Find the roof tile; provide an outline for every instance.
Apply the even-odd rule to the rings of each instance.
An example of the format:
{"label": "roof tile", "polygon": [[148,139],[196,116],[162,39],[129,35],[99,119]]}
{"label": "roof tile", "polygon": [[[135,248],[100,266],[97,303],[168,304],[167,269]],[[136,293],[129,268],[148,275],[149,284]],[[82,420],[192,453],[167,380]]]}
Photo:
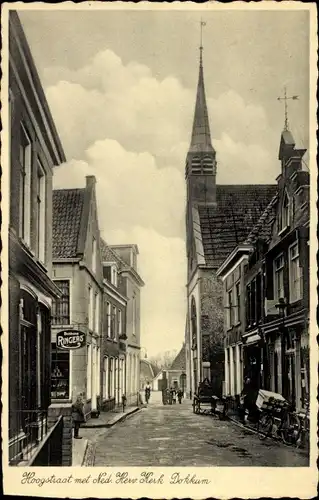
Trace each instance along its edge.
{"label": "roof tile", "polygon": [[265,209],[276,193],[277,185],[217,185],[216,196],[217,206],[199,206],[198,208],[201,226],[203,246],[205,255],[206,265],[217,267],[224,261],[227,256],[236,246],[244,241],[247,237],[252,228],[256,223]]}
{"label": "roof tile", "polygon": [[52,235],[53,239],[52,246],[52,260],[62,258],[72,258],[77,256],[78,240],[84,203],[85,189],[62,189],[53,191],[53,224]]}

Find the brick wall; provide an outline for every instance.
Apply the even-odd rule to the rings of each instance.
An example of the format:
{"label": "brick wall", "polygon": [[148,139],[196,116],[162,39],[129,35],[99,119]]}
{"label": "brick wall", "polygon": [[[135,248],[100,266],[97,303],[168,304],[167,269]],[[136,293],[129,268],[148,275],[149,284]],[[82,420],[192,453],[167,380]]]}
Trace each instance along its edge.
{"label": "brick wall", "polygon": [[49,426],[55,423],[60,415],[64,416],[63,417],[63,421],[62,444],[61,442],[62,450],[62,466],[72,466],[72,405],[69,403],[62,403],[60,404],[53,404],[49,407],[48,414],[48,422]]}

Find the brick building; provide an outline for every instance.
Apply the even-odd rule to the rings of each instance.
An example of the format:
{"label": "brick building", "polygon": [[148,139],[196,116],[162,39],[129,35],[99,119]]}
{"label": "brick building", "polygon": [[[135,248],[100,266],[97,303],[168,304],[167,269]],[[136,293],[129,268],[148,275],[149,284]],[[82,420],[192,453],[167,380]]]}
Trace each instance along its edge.
{"label": "brick building", "polygon": [[[84,394],[85,406],[85,412],[88,417],[98,409],[98,402],[100,395],[100,350],[103,284],[103,277],[100,250],[100,239],[96,201],[95,185],[96,181],[94,176],[86,176],[86,187],[78,189],[62,189],[53,191],[53,280],[61,292],[60,298],[54,301],[52,315],[52,335],[51,396],[52,400],[62,402],[72,401],[80,393]],[[73,351],[63,351],[56,348],[56,333],[66,329],[81,330],[86,336],[86,346]]]}
{"label": "brick building", "polygon": [[244,374],[249,375],[256,389],[263,388],[280,393],[300,410],[305,407],[305,400],[309,395],[309,334],[308,330],[309,296],[309,173],[302,169],[302,160],[305,150],[296,149],[294,139],[286,128],[281,136],[279,155],[281,163],[281,172],[277,179],[276,193],[243,245],[238,246],[221,265],[217,274],[223,279],[224,285],[225,323],[225,394],[235,396],[241,393]]}
{"label": "brick building", "polygon": [[305,153],[305,149],[296,149],[294,140],[290,131],[285,129],[281,136],[279,152],[279,159],[281,163],[281,172],[277,178],[278,194],[275,217],[269,247],[265,257],[265,320],[262,331],[266,346],[267,364],[269,368],[268,379],[268,388],[280,393],[300,409],[305,406],[305,400],[309,395],[309,286],[309,172],[302,169],[302,160]]}
{"label": "brick building", "polygon": [[30,50],[17,14],[11,10],[9,17],[9,188],[9,326],[9,458],[11,465],[22,460],[28,462],[37,450],[38,444],[42,442],[47,430],[47,414],[50,403],[51,327],[50,323],[52,299],[59,297],[59,290],[52,280],[52,183],[53,167],[65,161],[65,157],[39,78]]}
{"label": "brick building", "polygon": [[217,165],[217,155],[211,141],[210,128],[205,93],[202,56],[202,49],[200,53],[199,75],[191,141],[186,160],[187,203],[186,210],[186,246],[188,267],[187,280],[186,366],[187,382],[187,394],[194,393],[200,381],[207,377],[211,380],[216,394],[221,394],[224,375],[224,355],[223,322],[224,312],[222,283],[215,273],[226,257],[240,242],[244,241],[273,196],[276,189],[274,185],[216,185]]}
{"label": "brick building", "polygon": [[118,271],[120,276],[119,283],[119,289],[123,296],[127,297],[126,316],[126,362],[126,382],[125,393],[127,400],[127,404],[137,404],[139,396],[140,366],[140,323],[141,301],[141,288],[145,285],[138,272],[137,262],[138,248],[134,243],[129,245],[111,245],[110,248],[118,257]]}
{"label": "brick building", "polygon": [[120,275],[121,259],[101,238],[101,254],[103,270],[103,308],[102,329],[101,352],[101,409],[107,411],[122,403],[122,397],[126,391],[126,365],[125,361],[126,351],[126,313],[128,298],[123,294],[124,286],[124,278]]}

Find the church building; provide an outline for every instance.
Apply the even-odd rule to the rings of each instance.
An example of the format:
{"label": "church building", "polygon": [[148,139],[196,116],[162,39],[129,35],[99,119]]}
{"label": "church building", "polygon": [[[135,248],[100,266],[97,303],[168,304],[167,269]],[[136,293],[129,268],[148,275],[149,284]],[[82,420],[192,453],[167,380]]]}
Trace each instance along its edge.
{"label": "church building", "polygon": [[216,185],[217,167],[217,154],[212,144],[204,83],[202,47],[200,47],[199,75],[191,141],[186,160],[186,185],[187,189],[186,222],[187,278],[187,311],[185,340],[186,354],[187,395],[191,397],[197,389],[199,382],[207,377],[211,382],[216,395],[222,395],[224,376],[224,343],[223,324],[224,312],[222,283],[215,273],[228,254],[245,239],[276,192],[276,185]]}

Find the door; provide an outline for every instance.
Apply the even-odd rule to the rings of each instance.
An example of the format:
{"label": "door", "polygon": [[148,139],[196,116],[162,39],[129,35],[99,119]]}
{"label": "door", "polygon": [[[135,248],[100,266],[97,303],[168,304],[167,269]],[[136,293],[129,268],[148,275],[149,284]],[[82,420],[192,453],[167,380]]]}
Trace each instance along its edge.
{"label": "door", "polygon": [[36,344],[37,340],[36,335],[36,329],[33,325],[32,327],[22,326],[21,329],[22,351],[22,388],[21,395],[22,393],[21,410],[22,410],[21,423],[23,430],[28,435],[32,427],[31,424],[37,420],[37,415],[36,411],[37,405],[37,389],[36,348]]}

